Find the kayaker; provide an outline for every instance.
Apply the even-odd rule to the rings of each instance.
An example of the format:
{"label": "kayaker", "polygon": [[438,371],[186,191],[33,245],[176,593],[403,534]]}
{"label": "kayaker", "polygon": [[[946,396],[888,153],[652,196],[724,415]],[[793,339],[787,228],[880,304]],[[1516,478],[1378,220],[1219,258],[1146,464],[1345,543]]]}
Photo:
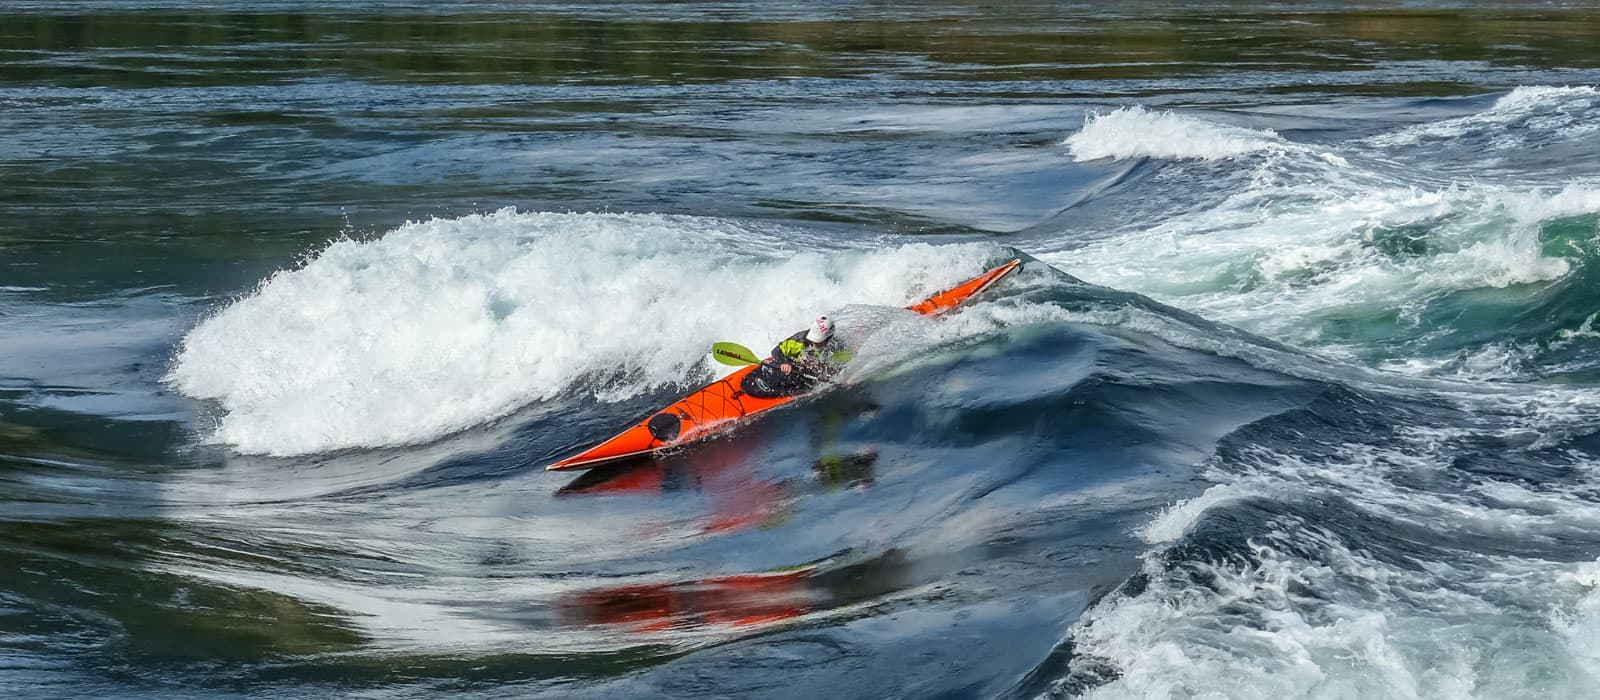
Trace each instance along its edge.
{"label": "kayaker", "polygon": [[741,386],[743,393],[757,397],[771,397],[795,395],[807,391],[819,382],[836,374],[850,354],[834,336],[834,324],[827,316],[819,316],[806,330],[800,331],[778,343],[767,360],[743,379]]}

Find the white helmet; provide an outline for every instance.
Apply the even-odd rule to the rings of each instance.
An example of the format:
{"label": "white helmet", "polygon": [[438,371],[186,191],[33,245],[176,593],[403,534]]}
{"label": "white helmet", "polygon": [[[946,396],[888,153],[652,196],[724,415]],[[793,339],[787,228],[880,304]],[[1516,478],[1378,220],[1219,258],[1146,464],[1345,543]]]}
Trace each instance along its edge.
{"label": "white helmet", "polygon": [[806,340],[812,343],[822,343],[827,341],[833,336],[834,326],[833,322],[826,316],[819,316],[808,330],[806,334]]}

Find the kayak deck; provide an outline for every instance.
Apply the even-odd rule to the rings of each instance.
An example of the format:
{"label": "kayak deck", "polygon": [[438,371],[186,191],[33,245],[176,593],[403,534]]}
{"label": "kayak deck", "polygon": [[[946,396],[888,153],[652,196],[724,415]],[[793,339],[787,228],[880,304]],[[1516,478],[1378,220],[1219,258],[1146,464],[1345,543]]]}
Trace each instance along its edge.
{"label": "kayak deck", "polygon": [[[549,465],[547,469],[554,471],[588,468],[675,447],[723,430],[739,420],[795,400],[799,396],[755,397],[740,391],[742,379],[760,365],[750,365],[709,384],[655,413],[619,434],[584,452]],[[991,285],[1020,266],[1020,259],[1014,259],[950,289],[942,291],[906,308],[924,315],[936,315],[954,308]]]}
{"label": "kayak deck", "polygon": [[661,410],[620,434],[583,453],[550,465],[549,470],[561,470],[590,467],[685,443],[715,431],[721,425],[793,401],[798,396],[756,397],[744,393],[739,389],[742,379],[759,365],[750,365],[710,384]]}

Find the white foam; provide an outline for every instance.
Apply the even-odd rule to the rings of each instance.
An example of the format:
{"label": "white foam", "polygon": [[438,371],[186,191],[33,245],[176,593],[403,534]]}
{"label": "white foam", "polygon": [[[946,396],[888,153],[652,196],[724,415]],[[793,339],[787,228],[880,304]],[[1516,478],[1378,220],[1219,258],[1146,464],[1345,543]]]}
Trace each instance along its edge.
{"label": "white foam", "polygon": [[[1073,639],[1075,653],[1117,660],[1121,677],[1086,694],[1091,698],[1424,698],[1460,698],[1479,688],[1480,646],[1516,648],[1516,631],[1469,623],[1472,614],[1491,611],[1485,603],[1432,586],[1426,577],[1400,577],[1363,555],[1327,540],[1325,562],[1310,565],[1287,554],[1282,542],[1269,533],[1259,538],[1252,554],[1257,563],[1195,562],[1185,565],[1197,578],[1212,582],[1211,587],[1188,586],[1189,576],[1174,577],[1152,558],[1145,571],[1152,579],[1151,589],[1140,597],[1119,599],[1092,611]],[[1442,623],[1409,610],[1383,609],[1363,597],[1372,592],[1402,592],[1455,608],[1461,615]],[[1489,671],[1515,662],[1504,656]]]}
{"label": "white foam", "polygon": [[1168,111],[1158,112],[1149,111],[1140,106],[1119,108],[1109,113],[1092,112],[1086,115],[1083,128],[1064,141],[1077,161],[1137,158],[1220,160],[1265,150],[1286,148],[1288,144],[1274,132],[1223,125]]}
{"label": "white foam", "polygon": [[[1600,189],[1575,184],[1556,192],[1467,185],[1428,190],[1409,187],[1352,186],[1348,190],[1322,183],[1239,193],[1215,208],[1172,217],[1151,228],[1126,232],[1086,246],[1038,257],[1088,281],[1145,294],[1174,305],[1293,344],[1336,352],[1335,342],[1321,337],[1328,316],[1379,316],[1400,312],[1444,293],[1556,281],[1572,271],[1568,259],[1546,255],[1537,236],[1542,223],[1555,218],[1600,211]],[[1425,234],[1415,254],[1395,254],[1381,237],[1403,235],[1409,227]]]}
{"label": "white foam", "polygon": [[1183,500],[1168,507],[1149,522],[1135,531],[1135,535],[1146,542],[1153,544],[1161,544],[1177,541],[1193,526],[1206,511],[1220,504],[1237,501],[1254,493],[1253,489],[1236,484],[1219,484],[1209,488],[1198,497]]}
{"label": "white foam", "polygon": [[1504,129],[1506,125],[1522,121],[1534,132],[1554,133],[1567,137],[1579,136],[1594,130],[1595,126],[1591,112],[1600,100],[1600,93],[1593,87],[1520,86],[1498,99],[1491,108],[1483,112],[1453,119],[1410,126],[1392,133],[1381,134],[1366,140],[1373,145],[1386,147],[1414,145],[1426,141],[1451,140],[1479,131],[1493,130],[1501,133],[1487,144],[1491,148],[1501,149],[1522,147],[1522,139]]}
{"label": "white foam", "polygon": [[[1081,238],[1063,239],[1061,251],[1032,251],[1044,261],[1093,283],[1142,293],[1210,318],[1332,356],[1377,361],[1387,368],[1425,373],[1456,371],[1481,378],[1519,375],[1518,356],[1490,364],[1486,348],[1444,348],[1444,357],[1366,357],[1378,349],[1360,333],[1419,334],[1430,304],[1453,292],[1548,284],[1570,275],[1578,251],[1547,250],[1540,240],[1541,226],[1557,218],[1600,213],[1600,183],[1584,178],[1547,185],[1495,184],[1478,181],[1439,183],[1428,174],[1397,171],[1388,153],[1397,135],[1339,145],[1342,155],[1320,154],[1270,133],[1213,124],[1191,116],[1127,108],[1088,118],[1084,129],[1067,140],[1076,157],[1226,158],[1246,153],[1263,153],[1229,178],[1238,184],[1227,197],[1151,223],[1141,220],[1084,244]],[[1482,114],[1402,130],[1413,136],[1481,128],[1492,134],[1566,133],[1595,121],[1600,92],[1590,87],[1523,87],[1504,96]],[[1562,125],[1518,121],[1550,117]]]}
{"label": "white foam", "polygon": [[1512,379],[1521,374],[1521,361],[1525,356],[1524,352],[1515,342],[1503,341],[1488,344],[1470,351],[1462,351],[1454,373],[1464,378],[1485,380]]}
{"label": "white foam", "polygon": [[1590,676],[1600,677],[1600,562],[1581,563],[1573,569],[1560,575],[1557,580],[1562,587],[1576,596],[1576,601],[1564,608],[1553,611],[1551,615],[1551,625],[1565,642],[1565,651],[1573,656]]}
{"label": "white foam", "polygon": [[1550,219],[1600,213],[1600,185],[1581,183],[1570,183],[1554,194],[1547,194],[1542,190],[1507,194],[1505,201],[1506,209],[1517,223],[1524,226],[1531,226]]}
{"label": "white foam", "polygon": [[1491,111],[1498,112],[1511,112],[1530,107],[1544,105],[1554,101],[1561,101],[1575,98],[1582,99],[1600,96],[1600,92],[1589,86],[1519,86],[1497,100]]}
{"label": "white foam", "polygon": [[[1460,441],[1482,434],[1471,426],[1404,430],[1390,445],[1341,445],[1330,457],[1313,460],[1255,447],[1207,470],[1206,476],[1222,484],[1155,517],[1139,534],[1159,545],[1176,544],[1207,512],[1253,498],[1318,505],[1331,495],[1338,508],[1355,508],[1360,519],[1375,518],[1439,535],[1449,557],[1378,557],[1365,548],[1385,545],[1340,538],[1334,524],[1285,514],[1248,534],[1248,556],[1171,561],[1164,545],[1145,556],[1146,588],[1134,596],[1112,596],[1088,612],[1073,630],[1074,652],[1111,663],[1120,674],[1088,697],[1369,698],[1519,697],[1536,683],[1543,697],[1586,697],[1600,665],[1600,562],[1567,563],[1501,549],[1478,553],[1448,547],[1449,541],[1553,543],[1590,540],[1600,533],[1600,506],[1591,499],[1600,468],[1571,453],[1585,481],[1534,488],[1485,478],[1463,491],[1410,486],[1438,483],[1432,472],[1454,472]],[[1557,391],[1539,400],[1567,407],[1555,417],[1542,410],[1522,411],[1513,421],[1544,430],[1556,424],[1593,425],[1595,406],[1579,412]],[[1498,397],[1481,397],[1480,411],[1507,414]]]}
{"label": "white foam", "polygon": [[[1228,178],[1239,185],[1226,197],[1151,224],[1141,221],[1082,246],[1080,240],[1063,241],[1064,251],[1033,251],[1043,260],[1093,283],[1139,292],[1198,314],[1330,356],[1373,362],[1395,371],[1505,379],[1526,374],[1523,350],[1496,359],[1489,348],[1439,348],[1441,357],[1422,357],[1373,345],[1362,334],[1383,332],[1402,340],[1423,334],[1431,304],[1457,291],[1499,289],[1548,284],[1570,275],[1579,250],[1548,249],[1539,239],[1543,224],[1559,218],[1600,213],[1600,182],[1581,178],[1548,185],[1494,184],[1477,181],[1438,183],[1430,175],[1396,171],[1388,155],[1393,135],[1339,145],[1343,155],[1328,158],[1296,144],[1228,133],[1227,139],[1184,134],[1180,140],[1204,153],[1213,144],[1243,144],[1264,154]],[[1483,114],[1411,128],[1410,135],[1482,128],[1489,134],[1566,133],[1594,120],[1600,97],[1593,87],[1515,89]],[[1093,134],[1129,136],[1131,143],[1164,143],[1154,134],[1184,131],[1164,124],[1196,122],[1194,118],[1129,110],[1099,130],[1088,128],[1074,136],[1087,148]],[[1563,120],[1562,125],[1522,123],[1546,118]]]}
{"label": "white foam", "polygon": [[733,340],[761,351],[806,323],[811,315],[850,303],[900,305],[977,273],[999,249],[988,245],[933,246],[920,244],[870,251],[823,253],[802,251],[817,244],[802,231],[754,226],[715,219],[648,215],[502,212],[407,224],[374,241],[337,241],[297,270],[280,272],[188,333],[167,380],[186,395],[215,400],[224,411],[214,438],[243,452],[288,455],[348,448],[421,443],[495,418],[531,402],[578,390],[605,401],[707,378],[706,350],[712,341]]}

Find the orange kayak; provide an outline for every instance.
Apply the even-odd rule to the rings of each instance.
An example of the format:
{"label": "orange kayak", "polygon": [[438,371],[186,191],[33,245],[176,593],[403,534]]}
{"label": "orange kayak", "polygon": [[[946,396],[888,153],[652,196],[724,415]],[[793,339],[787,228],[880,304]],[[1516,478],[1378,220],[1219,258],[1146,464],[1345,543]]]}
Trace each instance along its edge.
{"label": "orange kayak", "polygon": [[[741,420],[795,400],[799,396],[755,397],[744,393],[739,389],[745,376],[760,366],[752,364],[710,384],[646,418],[618,435],[588,450],[550,465],[549,470],[584,469],[620,460],[638,457],[673,448],[727,429]],[[1013,260],[949,289],[936,294],[905,308],[926,315],[937,315],[954,308],[1021,266],[1021,260]]]}

